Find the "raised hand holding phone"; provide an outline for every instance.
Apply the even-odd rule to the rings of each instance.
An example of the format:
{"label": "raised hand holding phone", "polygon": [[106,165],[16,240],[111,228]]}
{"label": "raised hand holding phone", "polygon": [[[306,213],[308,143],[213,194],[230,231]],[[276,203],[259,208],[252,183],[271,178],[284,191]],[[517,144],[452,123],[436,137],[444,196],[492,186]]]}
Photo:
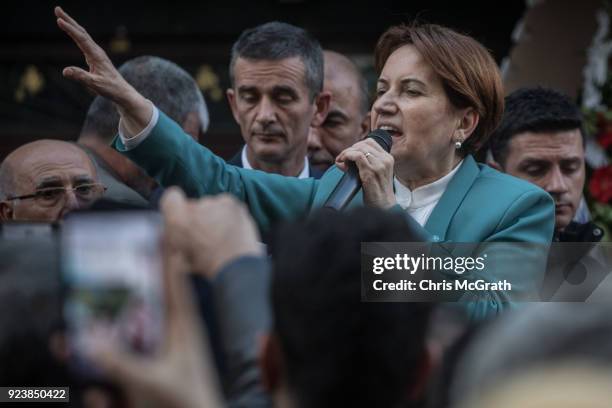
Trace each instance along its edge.
{"label": "raised hand holding phone", "polygon": [[106,376],[119,384],[137,406],[185,408],[208,407],[214,408],[224,406],[217,377],[208,343],[208,338],[195,308],[192,293],[187,282],[188,263],[183,252],[169,244],[171,240],[163,239],[163,270],[164,292],[166,303],[165,329],[159,350],[151,355],[140,355],[129,351],[102,333],[98,336],[91,336],[85,346],[85,354]]}
{"label": "raised hand holding phone", "polygon": [[259,236],[254,222],[244,204],[228,194],[224,194],[197,200],[188,200],[179,188],[169,188],[161,200],[161,209],[164,216],[166,227],[166,238],[171,245],[183,252],[189,262],[190,271],[208,278],[213,279],[223,266],[229,262],[239,257],[249,255],[260,256],[265,254],[264,247],[259,241]]}

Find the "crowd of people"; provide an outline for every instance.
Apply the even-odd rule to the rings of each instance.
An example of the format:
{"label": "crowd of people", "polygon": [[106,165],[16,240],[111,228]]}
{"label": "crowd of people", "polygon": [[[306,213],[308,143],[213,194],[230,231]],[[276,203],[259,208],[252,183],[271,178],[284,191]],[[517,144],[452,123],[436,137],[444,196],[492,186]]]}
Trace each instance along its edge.
{"label": "crowd of people", "polygon": [[[158,348],[151,353],[136,353],[103,331],[76,345],[68,335],[61,272],[63,255],[56,230],[49,237],[1,238],[0,386],[70,386],[72,405],[90,407],[126,406],[195,407],[515,407],[601,407],[609,403],[611,370],[609,307],[611,254],[600,244],[604,231],[592,222],[582,194],[585,181],[585,131],[580,110],[569,97],[551,88],[524,88],[505,96],[498,66],[485,47],[471,37],[432,23],[392,26],[381,35],[373,54],[378,77],[374,98],[357,66],[346,56],[323,48],[305,29],[274,21],[243,31],[230,51],[228,102],[245,144],[228,162],[207,149],[204,135],[212,118],[195,80],[175,63],[152,55],[133,58],[118,69],[82,26],[58,6],[55,10],[58,25],[82,52],[88,68],[66,67],[62,74],[96,93],[76,142],[40,140],[19,147],[0,163],[0,218],[3,232],[13,225],[46,223],[60,230],[67,214],[138,210],[160,212],[164,227],[158,255],[163,262],[163,334]],[[362,242],[417,242],[442,245],[449,257],[495,257],[497,265],[460,276],[469,282],[513,280],[516,291],[491,290],[482,298],[454,302],[363,302]],[[326,208],[326,200],[346,173],[357,170],[362,187],[341,212]],[[376,128],[388,132],[392,141],[389,152],[367,135]],[[75,354],[93,366],[96,376],[74,369]],[[479,163],[473,155],[488,149],[486,163]],[[20,256],[26,248],[38,256]],[[544,302],[523,302],[534,297]]]}

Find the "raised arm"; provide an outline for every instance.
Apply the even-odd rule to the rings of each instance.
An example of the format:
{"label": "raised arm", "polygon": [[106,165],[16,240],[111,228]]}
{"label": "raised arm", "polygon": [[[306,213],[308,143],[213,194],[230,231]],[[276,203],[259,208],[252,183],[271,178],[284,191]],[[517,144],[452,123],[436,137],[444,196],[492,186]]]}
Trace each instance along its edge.
{"label": "raised arm", "polygon": [[89,67],[89,71],[76,67],[68,67],[63,70],[63,75],[82,84],[97,94],[112,100],[115,104],[121,117],[121,126],[124,138],[117,138],[115,147],[147,172],[149,176],[153,177],[164,187],[179,185],[191,198],[222,193],[230,193],[247,204],[261,231],[266,232],[277,221],[306,214],[311,208],[318,185],[314,179],[299,180],[295,178],[236,168],[214,154],[185,135],[183,130],[176,123],[153,107],[152,103],[141,95],[122,77],[101,47],[97,45],[85,29],[59,7],[55,9],[58,26],[69,35],[81,50]]}
{"label": "raised arm", "polygon": [[152,116],[153,110],[152,104],[132,87],[120,74],[104,51],[91,37],[86,30],[64,11],[60,7],[56,7],[54,11],[57,18],[58,27],[69,35],[82,52],[89,69],[88,71],[78,67],[72,66],[64,68],[63,75],[67,78],[79,82],[96,94],[103,96],[114,102],[122,119],[123,124],[128,132],[135,135],[145,128]]}

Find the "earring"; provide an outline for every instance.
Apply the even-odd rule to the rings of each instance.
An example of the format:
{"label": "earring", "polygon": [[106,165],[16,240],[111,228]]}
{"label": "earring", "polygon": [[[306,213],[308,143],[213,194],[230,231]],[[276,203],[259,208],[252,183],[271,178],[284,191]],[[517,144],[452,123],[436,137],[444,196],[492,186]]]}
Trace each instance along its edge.
{"label": "earring", "polygon": [[456,150],[457,150],[461,149],[462,145],[462,141],[461,139],[457,139],[456,143],[455,141],[455,146]]}

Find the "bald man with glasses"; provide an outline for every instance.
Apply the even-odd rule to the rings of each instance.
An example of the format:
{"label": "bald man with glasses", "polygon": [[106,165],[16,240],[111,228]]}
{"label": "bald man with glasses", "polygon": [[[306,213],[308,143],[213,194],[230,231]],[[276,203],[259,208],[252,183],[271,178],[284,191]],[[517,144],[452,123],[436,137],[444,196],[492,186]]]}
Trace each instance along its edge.
{"label": "bald man with glasses", "polygon": [[20,147],[7,156],[0,166],[0,221],[34,221],[51,222],[59,220],[68,212],[77,209],[86,208],[103,195],[105,188],[98,180],[95,167],[85,152],[75,144],[54,140],[39,140]]}

